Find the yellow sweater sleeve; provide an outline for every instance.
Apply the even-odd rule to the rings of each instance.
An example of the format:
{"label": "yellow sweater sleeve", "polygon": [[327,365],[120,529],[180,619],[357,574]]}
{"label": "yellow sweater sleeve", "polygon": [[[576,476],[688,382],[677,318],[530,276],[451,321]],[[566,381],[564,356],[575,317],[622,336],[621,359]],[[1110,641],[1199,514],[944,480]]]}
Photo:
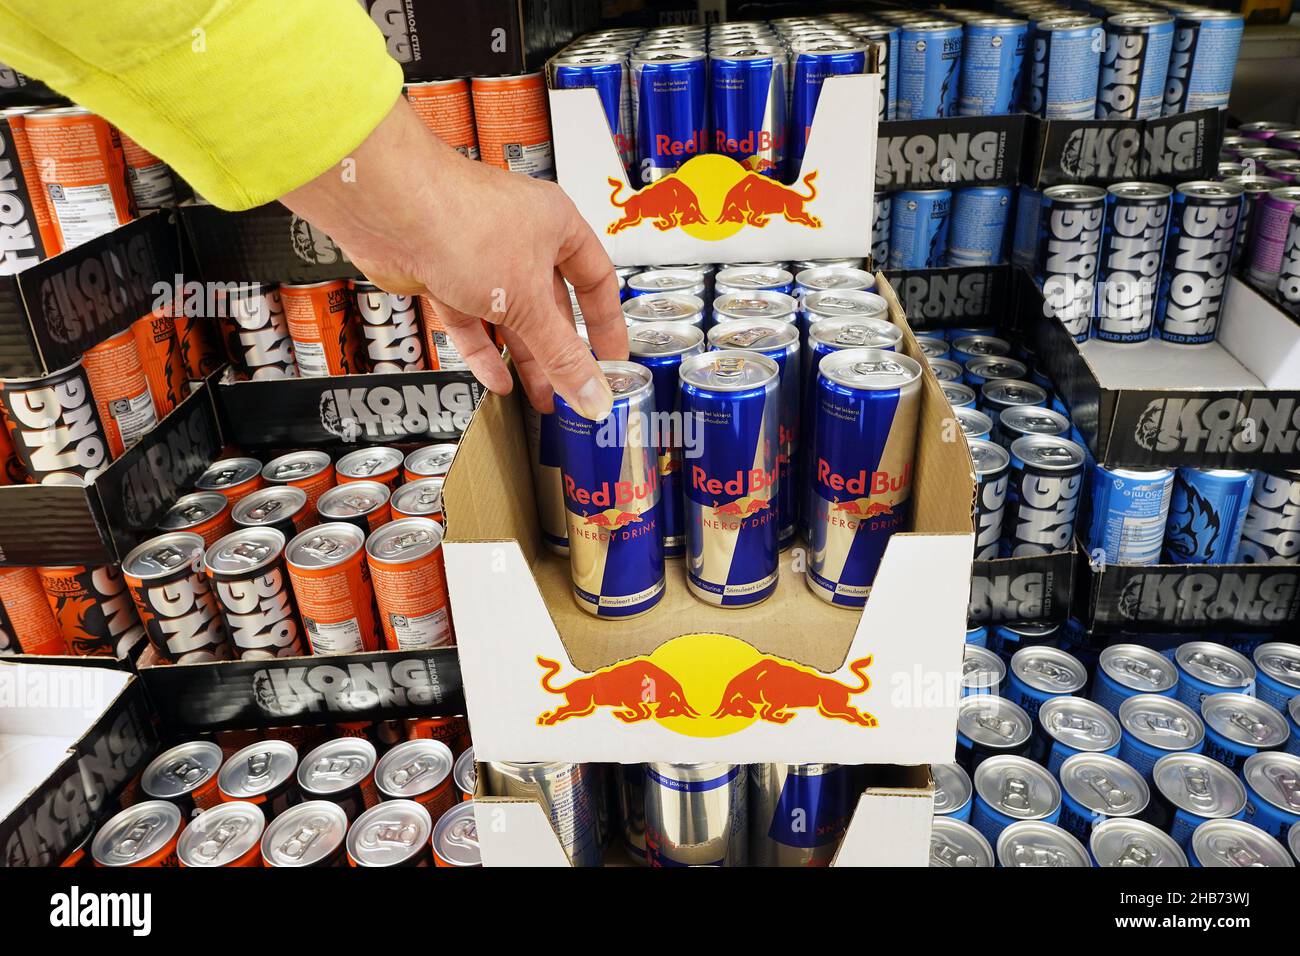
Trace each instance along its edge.
{"label": "yellow sweater sleeve", "polygon": [[357,0],[0,0],[0,61],[38,79],[114,123],[145,148],[166,161],[207,200],[227,209],[243,209],[269,202],[321,174],[350,153],[392,108],[402,85],[401,67],[387,55],[384,38]]}

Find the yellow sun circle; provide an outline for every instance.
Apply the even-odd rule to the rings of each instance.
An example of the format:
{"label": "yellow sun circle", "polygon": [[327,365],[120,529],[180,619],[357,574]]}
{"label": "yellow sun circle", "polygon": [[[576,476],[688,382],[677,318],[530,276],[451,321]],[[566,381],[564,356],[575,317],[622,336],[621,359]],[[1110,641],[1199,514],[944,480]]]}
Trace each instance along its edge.
{"label": "yellow sun circle", "polygon": [[650,656],[650,660],[675,677],[681,684],[686,698],[704,719],[695,719],[685,716],[654,718],[656,722],[673,732],[695,737],[718,737],[733,734],[753,724],[757,717],[727,716],[709,719],[713,709],[717,707],[731,678],[756,662],[763,656],[755,648],[743,641],[726,635],[706,633],[683,635],[660,646]]}
{"label": "yellow sun circle", "polygon": [[741,229],[745,223],[720,223],[716,221],[721,214],[723,201],[729,190],[747,175],[747,171],[737,162],[729,157],[716,154],[704,154],[693,158],[681,167],[674,175],[695,193],[706,223],[683,225],[683,230],[693,237],[708,241],[715,241],[729,237]]}

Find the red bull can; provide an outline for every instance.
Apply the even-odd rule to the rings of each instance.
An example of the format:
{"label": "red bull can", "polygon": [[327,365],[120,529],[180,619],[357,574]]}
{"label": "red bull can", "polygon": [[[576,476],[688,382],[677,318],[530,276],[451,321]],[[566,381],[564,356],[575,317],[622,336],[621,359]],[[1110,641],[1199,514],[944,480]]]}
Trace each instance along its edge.
{"label": "red bull can", "polygon": [[798,178],[824,82],[830,76],[860,74],[866,72],[867,49],[865,44],[855,40],[809,38],[795,43],[792,49],[791,109],[790,114],[790,170],[792,179]]}
{"label": "red bull can", "polygon": [[665,588],[663,528],[661,522],[661,486],[652,429],[654,406],[653,376],[649,370],[632,362],[604,362],[600,364],[615,398],[610,415],[599,423],[583,417],[557,395],[555,412],[560,435],[561,477],[567,517],[570,563],[575,596],[581,609],[602,618],[625,619],[647,612],[661,600]]}
{"label": "red bull can", "polygon": [[554,413],[540,413],[525,400],[524,415],[525,431],[530,450],[530,462],[543,544],[553,553],[565,556],[569,553],[568,527],[560,468],[561,441],[558,420]]}
{"label": "red bull can", "polygon": [[632,361],[650,371],[653,381],[658,476],[661,484],[659,519],[662,525],[665,556],[680,557],[685,553],[685,517],[682,481],[682,433],[678,414],[679,394],[679,373],[684,357],[704,352],[704,336],[698,327],[672,322],[640,322],[628,331],[629,351]]}
{"label": "red bull can", "polygon": [[487,762],[483,766],[487,793],[495,796],[533,800],[541,805],[555,831],[564,852],[574,866],[592,867],[601,865],[603,853],[598,820],[599,778],[592,765],[567,763]]}
{"label": "red bull can", "polygon": [[561,53],[552,60],[550,68],[552,89],[593,88],[597,91],[616,149],[625,168],[631,170],[634,166],[636,154],[632,119],[633,113],[630,63],[625,52],[610,50],[606,52],[589,51]]}
{"label": "red bull can", "polygon": [[758,290],[718,296],[713,302],[713,322],[719,322],[738,320],[765,319],[793,323],[797,317],[797,302],[792,296],[779,292]]}
{"label": "red bull can", "polygon": [[672,173],[693,156],[707,152],[708,146],[707,57],[702,51],[679,47],[639,49],[631,55],[632,88],[631,105],[635,118],[636,168],[633,178],[650,185]]}
{"label": "red bull can", "polygon": [[778,519],[781,400],[779,394],[779,365],[771,358],[754,351],[731,349],[686,357],[681,366],[681,409],[683,418],[694,421],[698,440],[698,455],[686,458],[687,584],[694,595],[706,603],[729,608],[756,605],[771,595],[777,584],[779,548]]}
{"label": "red bull can", "polygon": [[836,764],[813,763],[809,764],[754,764],[749,767],[749,801],[750,829],[749,866],[799,867],[830,866],[856,808],[857,788],[853,785],[852,768]]}
{"label": "red bull can", "polygon": [[650,763],[645,765],[645,838],[647,857],[651,867],[697,866],[747,866],[748,833],[747,778],[746,766],[721,763],[682,764]]}
{"label": "red bull can", "polygon": [[739,39],[735,42],[713,47],[710,52],[710,103],[714,128],[714,152],[731,157],[748,170],[772,177],[780,177],[785,170],[787,89],[785,52],[774,45]]}
{"label": "red bull can", "polygon": [[921,365],[909,357],[877,349],[849,348],[819,360],[811,455],[813,474],[807,583],[815,595],[836,606],[861,609],[865,603],[889,538],[908,524],[917,428],[921,399]]}

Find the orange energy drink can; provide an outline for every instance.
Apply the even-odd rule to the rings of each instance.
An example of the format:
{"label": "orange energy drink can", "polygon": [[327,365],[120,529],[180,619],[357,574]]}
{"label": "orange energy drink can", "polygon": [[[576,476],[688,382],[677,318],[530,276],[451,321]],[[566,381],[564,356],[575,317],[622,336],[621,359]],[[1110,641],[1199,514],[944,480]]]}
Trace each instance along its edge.
{"label": "orange energy drink can", "polygon": [[26,473],[37,482],[53,484],[88,484],[110,463],[108,441],[102,426],[86,373],[79,362],[47,375],[29,379],[0,379],[0,412],[12,446]]}
{"label": "orange energy drink can", "polygon": [[2,413],[0,415],[0,485],[23,484],[31,481],[23,464],[12,444],[9,434],[9,430],[4,426]]}
{"label": "orange energy drink can", "polygon": [[125,163],[127,182],[138,209],[154,209],[177,202],[176,184],[170,167],[118,129],[118,134]]}
{"label": "orange energy drink can", "polygon": [[110,453],[114,459],[131,447],[158,423],[158,415],[145,373],[135,335],[130,328],[106,339],[83,353],[82,361],[108,441]]}
{"label": "orange energy drink can", "polygon": [[308,753],[300,762],[297,771],[298,786],[305,800],[325,800],[342,807],[349,821],[354,821],[369,808],[379,804],[381,797],[375,785],[375,770],[378,759],[376,749],[368,739],[354,736],[346,736],[327,740]]}
{"label": "orange energy drink can", "polygon": [[315,512],[309,505],[307,494],[302,488],[286,485],[274,485],[256,490],[243,498],[230,509],[234,525],[238,527],[271,527],[282,532],[288,541],[315,523]]}
{"label": "orange energy drink can", "polygon": [[188,395],[187,379],[174,320],[165,310],[155,310],[151,314],[138,319],[131,327],[149,388],[153,397],[159,419],[168,414]]}
{"label": "orange energy drink can", "polygon": [[43,251],[43,258],[50,258],[63,250],[50,210],[48,195],[40,180],[27,133],[26,124],[27,115],[36,111],[38,107],[15,107],[0,112],[8,129],[8,139],[12,139],[14,154],[11,160],[17,163],[25,185],[24,195],[31,201],[31,212],[39,237],[39,243]]}
{"label": "orange energy drink can", "polygon": [[454,756],[460,756],[470,745],[470,731],[467,719],[464,715],[436,718],[423,718],[407,719],[405,723],[408,739],[431,739],[440,741],[446,745]]}
{"label": "orange energy drink can", "polygon": [[246,378],[252,380],[295,378],[299,376],[292,343],[278,288],[275,284],[252,282],[241,284],[228,292],[221,321],[227,353],[238,370]]}
{"label": "orange energy drink can", "polygon": [[61,249],[69,249],[118,228],[134,218],[121,144],[117,133],[106,120],[81,107],[72,106],[38,110],[26,115],[25,128],[40,182],[48,198],[53,222],[58,234]]}
{"label": "orange energy drink can", "polygon": [[0,654],[15,653],[42,655],[65,655],[69,653],[68,643],[54,615],[37,571],[31,567],[0,567]]}
{"label": "orange energy drink can", "polygon": [[153,759],[140,775],[139,788],[144,799],[165,800],[178,806],[186,818],[192,817],[221,803],[217,785],[217,775],[224,760],[222,750],[214,741],[194,740],[171,747]]}
{"label": "orange energy drink can", "polygon": [[366,551],[387,648],[391,650],[405,650],[443,646],[454,643],[442,547],[443,527],[429,518],[408,518],[393,521],[372,533],[366,541]]}
{"label": "orange energy drink can", "polygon": [[435,826],[431,844],[436,867],[478,867],[482,865],[475,817],[473,800],[466,800],[444,813]]}
{"label": "orange energy drink can", "polygon": [[468,801],[473,799],[477,785],[477,766],[472,743],[458,755],[453,770],[453,781],[460,796],[461,801]]}
{"label": "orange energy drink can", "polygon": [[479,160],[479,150],[469,83],[465,77],[406,84],[402,90],[413,110],[429,130],[450,146],[469,159]]}
{"label": "orange energy drink can", "polygon": [[186,315],[183,310],[176,310],[173,316],[177,338],[180,344],[181,356],[187,380],[191,382],[203,381],[226,362],[223,354],[216,344],[212,321],[205,317]]}
{"label": "orange energy drink can", "polygon": [[374,284],[353,279],[350,283],[359,328],[363,336],[365,365],[367,372],[376,373],[425,370],[426,364],[415,297],[387,293]]}
{"label": "orange energy drink can", "polygon": [[300,488],[306,492],[308,497],[308,507],[314,509],[322,494],[336,486],[335,469],[329,454],[318,450],[301,450],[282,455],[267,463],[262,470],[262,477],[268,485],[286,485]]}
{"label": "orange energy drink can", "polygon": [[449,470],[458,446],[453,443],[440,443],[421,447],[409,453],[404,460],[403,469],[404,479],[409,482],[430,477],[445,477]]}
{"label": "orange energy drink can", "polygon": [[221,614],[201,565],[205,545],[201,536],[188,532],[172,532],[147,540],[128,553],[122,563],[123,575],[150,642],[163,662],[179,664],[229,659],[231,652]]}
{"label": "orange energy drink can", "polygon": [[233,457],[218,460],[212,463],[195,481],[195,489],[202,491],[218,491],[230,501],[232,507],[247,495],[265,486],[262,474],[262,463],[257,459],[246,457]]}
{"label": "orange energy drink can", "polygon": [[468,367],[456,346],[449,337],[445,324],[441,318],[433,301],[426,296],[419,296],[419,310],[425,338],[425,349],[426,361],[430,370],[464,370]]}
{"label": "orange energy drink can", "polygon": [[453,757],[446,745],[436,740],[420,739],[400,743],[389,750],[378,762],[375,772],[376,786],[385,800],[407,799],[424,805],[434,822],[458,802],[452,779]]}
{"label": "orange energy drink can", "polygon": [[352,524],[368,535],[391,520],[390,493],[388,487],[378,482],[368,481],[356,481],[346,483],[329,490],[317,501],[317,512],[322,522],[344,522]]}
{"label": "orange energy drink can", "polygon": [[125,660],[137,656],[143,642],[144,632],[127,587],[117,567],[107,565],[98,567],[76,566],[45,566],[36,568],[51,609],[66,640],[70,653],[75,655],[113,657]]}
{"label": "orange energy drink can", "polygon": [[240,800],[221,803],[194,817],[178,839],[177,856],[181,867],[259,867],[263,865],[260,846],[266,823],[265,816],[260,806]]}
{"label": "orange energy drink can", "polygon": [[182,812],[175,804],[161,800],[149,800],[129,807],[109,819],[94,837],[91,846],[92,859],[96,867],[174,867],[179,865],[176,852],[178,839],[184,824]]}
{"label": "orange energy drink can", "polygon": [[354,867],[427,867],[431,865],[431,837],[434,825],[429,811],[419,803],[409,800],[386,800],[381,805],[375,806],[358,816],[349,829],[346,842],[348,864]]}
{"label": "orange energy drink can", "polygon": [[210,579],[238,660],[269,660],[303,655],[305,651],[292,590],[284,564],[285,536],[274,528],[240,528],[225,536],[207,549],[204,556],[204,569]]}
{"label": "orange energy drink can", "polygon": [[360,371],[356,336],[349,320],[350,308],[347,284],[343,279],[305,284],[281,284],[280,297],[293,345],[296,363],[301,377],[317,377],[352,374]]}
{"label": "orange energy drink can", "polygon": [[380,643],[370,571],[364,556],[366,533],[352,524],[331,522],[308,529],[291,540],[286,549],[286,565],[312,653],[320,655],[377,651]]}
{"label": "orange energy drink can", "polygon": [[299,759],[297,748],[289,742],[275,739],[265,739],[250,744],[228,757],[218,773],[219,796],[223,802],[246,801],[261,807],[268,819],[273,819],[301,800],[296,783],[296,771]]}
{"label": "orange energy drink can", "polygon": [[371,481],[380,483],[391,489],[396,487],[405,456],[398,449],[386,446],[374,446],[357,450],[341,456],[336,463],[335,468],[339,484],[360,481]]}
{"label": "orange energy drink can", "polygon": [[0,244],[0,275],[13,275],[53,255],[46,247],[46,237],[42,227],[42,217],[49,219],[43,190],[35,178],[21,112],[5,111],[0,114],[0,211],[0,226],[3,230],[3,240]]}
{"label": "orange energy drink can", "polygon": [[554,180],[555,170],[548,103],[544,79],[541,71],[517,76],[477,77],[472,78],[472,97],[476,131],[482,161],[506,170],[524,173],[535,178]]}
{"label": "orange energy drink can", "polygon": [[444,479],[440,477],[431,477],[407,482],[393,492],[389,502],[393,518],[420,517],[429,517],[441,523],[445,523],[442,501],[442,494]]}
{"label": "orange energy drink can", "polygon": [[230,502],[220,492],[206,491],[188,494],[178,498],[168,510],[157,526],[160,532],[187,531],[200,535],[207,547],[235,529]]}

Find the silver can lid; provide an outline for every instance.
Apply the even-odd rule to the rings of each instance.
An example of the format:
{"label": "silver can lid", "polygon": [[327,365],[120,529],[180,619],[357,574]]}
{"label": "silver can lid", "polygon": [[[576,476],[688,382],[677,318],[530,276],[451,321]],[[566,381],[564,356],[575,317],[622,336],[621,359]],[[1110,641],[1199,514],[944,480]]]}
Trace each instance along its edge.
{"label": "silver can lid", "polygon": [[941,358],[949,353],[948,344],[941,339],[925,335],[916,335],[915,340],[918,347],[927,362],[936,358]]}
{"label": "silver can lid", "polygon": [[1025,684],[1033,689],[1052,694],[1071,694],[1083,687],[1087,680],[1087,671],[1083,664],[1067,652],[1051,647],[1038,645],[1021,648],[1014,653],[1010,662],[1011,672]]}
{"label": "silver can lid", "polygon": [[799,272],[796,278],[798,285],[811,291],[838,290],[869,291],[875,284],[874,277],[863,269],[839,265],[831,265],[809,268]]}
{"label": "silver can lid", "polygon": [[960,701],[958,713],[958,731],[976,744],[1001,749],[1013,749],[1028,741],[1032,732],[1032,724],[1026,712],[1016,704],[1004,698],[988,694],[979,694],[966,697]]}
{"label": "silver can lid", "polygon": [[286,547],[286,561],[292,567],[312,570],[333,567],[346,561],[353,555],[364,548],[366,536],[362,530],[353,524],[344,522],[332,522],[317,525],[300,533],[292,539]]}
{"label": "silver can lid", "polygon": [[1090,700],[1072,696],[1059,696],[1046,701],[1041,705],[1038,717],[1039,723],[1050,737],[1075,750],[1088,753],[1100,753],[1111,749],[1120,742],[1121,731],[1118,719],[1104,708]]}
{"label": "silver can lid", "polygon": [[181,828],[183,821],[180,809],[172,803],[162,800],[151,800],[136,804],[118,813],[99,829],[91,843],[91,856],[96,864],[102,866],[131,866],[139,864],[165,848]]}
{"label": "silver can lid", "polygon": [[1206,696],[1201,702],[1201,715],[1206,726],[1229,740],[1242,745],[1262,750],[1280,747],[1291,734],[1285,718],[1279,711],[1258,699],[1234,692],[1227,692]]}
{"label": "silver can lid", "polygon": [[863,290],[837,289],[808,292],[803,299],[803,308],[812,323],[836,317],[855,317],[888,319],[889,309],[887,300],[875,293]]}
{"label": "silver can lid", "polygon": [[1234,184],[1210,181],[1193,181],[1179,184],[1176,190],[1181,194],[1188,196],[1193,196],[1203,199],[1216,199],[1225,202],[1239,198],[1243,193],[1242,188]]}
{"label": "silver can lid", "polygon": [[1253,652],[1253,658],[1258,671],[1287,687],[1293,688],[1296,694],[1300,694],[1300,646],[1281,642],[1270,642],[1259,645]]}
{"label": "silver can lid", "polygon": [[1106,817],[1131,817],[1144,812],[1150,800],[1150,788],[1140,773],[1122,760],[1102,753],[1078,753],[1063,761],[1058,771],[1063,791],[1075,801],[1094,814]]}
{"label": "silver can lid", "polygon": [[940,388],[945,399],[954,410],[959,408],[970,407],[975,400],[975,393],[971,388],[957,381],[944,381],[940,380]]}
{"label": "silver can lid", "polygon": [[477,767],[474,755],[474,749],[471,745],[456,758],[453,769],[453,781],[458,789],[464,793],[473,794],[477,786]]}
{"label": "silver can lid", "polygon": [[346,736],[327,741],[308,753],[299,763],[297,771],[297,780],[304,793],[319,796],[325,796],[342,792],[358,785],[368,777],[376,766],[377,757],[374,745],[362,737]]}
{"label": "silver can lid", "polygon": [[1113,680],[1124,687],[1144,693],[1156,694],[1173,688],[1178,680],[1177,672],[1168,658],[1149,648],[1132,644],[1118,644],[1102,649],[1099,658],[1099,667]]}
{"label": "silver can lid", "polygon": [[[1105,200],[1106,190],[1102,187],[1087,185],[1063,184],[1046,188],[1043,192],[1043,196],[1059,204],[1094,205]],[[1089,18],[1079,18],[1087,23],[1072,23],[1071,26],[1094,25],[1100,26],[1100,22]],[[1045,27],[1050,23],[1055,24],[1055,19],[1037,21],[1040,27]]]}
{"label": "silver can lid", "polygon": [[323,472],[331,467],[332,461],[327,453],[317,450],[301,450],[282,455],[266,463],[262,469],[262,477],[270,482],[285,483],[307,479]]}
{"label": "silver can lid", "polygon": [[1168,200],[1172,193],[1172,187],[1163,184],[1137,181],[1114,183],[1106,188],[1111,195],[1122,198],[1145,199],[1161,199]]}
{"label": "silver can lid", "polygon": [[715,287],[725,288],[729,291],[774,290],[783,286],[788,287],[793,283],[794,279],[791,273],[782,268],[755,266],[734,266],[719,270],[715,275]]}
{"label": "silver can lid", "polygon": [[1294,863],[1280,843],[1263,830],[1242,820],[1221,819],[1204,822],[1192,832],[1191,850],[1202,867],[1238,868],[1253,867],[1295,867]]}
{"label": "silver can lid", "polygon": [[1173,698],[1154,694],[1140,694],[1129,698],[1120,705],[1119,716],[1121,727],[1148,746],[1173,752],[1197,748],[1204,739],[1204,726],[1199,716],[1186,705]]}
{"label": "silver can lid", "polygon": [[883,391],[905,389],[919,382],[922,372],[920,364],[908,356],[873,348],[846,348],[822,357],[818,367],[820,376],[842,386],[858,390]]}
{"label": "silver can lid", "polygon": [[210,741],[197,740],[180,744],[168,749],[153,759],[143,771],[140,784],[142,792],[152,799],[172,799],[191,793],[216,776],[224,759],[219,746]]}
{"label": "silver can lid", "polygon": [[[972,461],[976,475],[981,477],[1000,474],[1009,466],[1010,455],[1003,447],[985,439],[969,439],[968,444]],[[956,412],[971,411],[965,408],[957,408]]]}
{"label": "silver can lid", "polygon": [[953,341],[952,346],[954,351],[976,356],[987,357],[1004,357],[1010,355],[1011,347],[1006,340],[995,336],[979,334],[975,334],[961,337]]}
{"label": "silver can lid", "polygon": [[218,492],[196,492],[179,497],[167,511],[158,524],[158,528],[165,531],[184,531],[199,525],[222,512],[228,505],[226,497]]}
{"label": "silver can lid", "polygon": [[122,562],[122,571],[145,582],[172,576],[180,568],[189,568],[197,572],[201,568],[205,546],[203,537],[191,532],[172,532],[146,540],[130,551]]}
{"label": "silver can lid", "polygon": [[1005,356],[988,356],[969,360],[966,364],[966,370],[968,374],[978,376],[986,380],[1006,379],[1011,380],[1021,380],[1028,374],[1029,370],[1025,363]]}
{"label": "silver can lid", "polygon": [[444,813],[435,824],[432,845],[437,856],[444,864],[463,867],[482,866],[474,809],[475,801],[469,800],[460,803]]}
{"label": "silver can lid", "polygon": [[454,763],[450,749],[440,741],[423,738],[404,742],[393,747],[379,760],[375,774],[377,788],[388,798],[408,798],[426,793],[442,784],[450,776]]}
{"label": "silver can lid", "polygon": [[1041,407],[1047,400],[1046,391],[1040,386],[1030,382],[1008,379],[995,379],[984,383],[979,391],[985,401],[1002,407],[1029,406]]}
{"label": "silver can lid", "polygon": [[395,448],[384,446],[377,446],[355,450],[340,457],[335,466],[337,474],[353,479],[368,479],[374,476],[400,467],[403,463],[404,457],[401,451]]}
{"label": "silver can lid", "polygon": [[1179,667],[1193,677],[1214,686],[1233,689],[1248,687],[1255,681],[1256,673],[1254,666],[1245,656],[1223,645],[1206,641],[1196,641],[1180,645],[1175,651],[1175,661]]}
{"label": "silver can lid", "polygon": [[1261,752],[1248,757],[1242,769],[1242,776],[1253,792],[1273,806],[1291,815],[1300,815],[1300,756],[1283,752]]}
{"label": "silver can lid", "polygon": [[247,457],[237,457],[219,460],[208,466],[195,482],[195,488],[202,491],[218,491],[237,486],[261,474],[262,464],[259,460]]}
{"label": "silver can lid", "polygon": [[458,447],[455,443],[438,443],[415,449],[404,458],[404,470],[422,477],[439,477],[447,474],[451,466]]}
{"label": "silver can lid", "polygon": [[219,867],[228,865],[238,860],[259,844],[265,829],[265,815],[260,807],[246,801],[230,801],[218,804],[204,811],[191,820],[179,838],[177,854],[184,865],[190,867]]}
{"label": "silver can lid", "polygon": [[432,553],[440,547],[444,536],[443,526],[433,519],[420,517],[394,520],[371,533],[366,542],[366,552],[372,559],[388,563],[401,564],[419,560]]}
{"label": "silver can lid", "polygon": [[932,765],[931,770],[934,782],[934,814],[940,816],[952,813],[964,807],[972,799],[973,791],[971,779],[965,770],[956,763]]}
{"label": "silver can lid", "polygon": [[769,357],[753,351],[730,349],[688,356],[683,360],[680,371],[680,378],[683,383],[707,391],[732,392],[760,388],[777,380],[779,372],[776,362]]}
{"label": "silver can lid", "polygon": [[765,319],[728,320],[715,324],[708,332],[708,342],[712,349],[734,349],[758,351],[767,354],[774,352],[788,351],[799,343],[799,333],[793,324],[779,320]]}
{"label": "silver can lid", "polygon": [[262,854],[267,865],[278,867],[307,867],[328,860],[343,845],[348,827],[347,815],[342,807],[327,800],[312,800],[291,807],[281,812],[267,827],[262,839]]}
{"label": "silver can lid", "polygon": [[933,819],[931,827],[929,866],[940,868],[992,868],[995,862],[992,848],[982,834],[968,823],[944,815]]}
{"label": "silver can lid", "polygon": [[[958,422],[964,434],[972,443],[972,457],[974,457],[973,444],[976,436],[991,434],[992,424],[991,419],[985,414],[972,407],[960,406],[953,409],[953,415]],[[995,446],[1003,451],[1007,462],[1009,462],[1009,454],[999,446]]]}
{"label": "silver can lid", "polygon": [[646,294],[676,293],[697,296],[704,291],[704,278],[702,274],[691,269],[673,270],[656,268],[643,271],[627,279],[627,288],[640,295],[633,296],[639,298]]}
{"label": "silver can lid", "polygon": [[795,299],[787,294],[771,290],[755,290],[741,293],[729,293],[715,298],[713,308],[714,320],[766,318],[787,321],[793,321],[798,310],[798,305]]}
{"label": "silver can lid", "polygon": [[1056,436],[1068,434],[1070,427],[1069,421],[1064,415],[1050,408],[1028,405],[1006,407],[1000,413],[1000,427],[1004,430],[1024,435],[1037,434]]}
{"label": "silver can lid", "polygon": [[[961,365],[949,359],[934,358],[926,360],[936,379],[941,383],[961,384],[963,376],[963,370]],[[974,391],[968,389],[970,393],[970,400],[974,401]]]}
{"label": "silver can lid", "polygon": [[1082,466],[1085,460],[1085,454],[1082,448],[1074,442],[1056,436],[1042,435],[1028,435],[1017,439],[1011,444],[1011,454],[1027,466],[1044,471],[1072,471]]}
{"label": "silver can lid", "polygon": [[810,342],[825,349],[838,350],[861,348],[884,349],[896,348],[902,342],[902,330],[886,319],[860,316],[846,316],[824,319],[812,325],[808,333]]}
{"label": "silver can lid", "polygon": [[293,778],[298,762],[298,754],[296,748],[285,740],[267,739],[243,748],[228,758],[222,766],[218,776],[218,784],[222,793],[235,798],[252,798],[266,794]]}
{"label": "silver can lid", "polygon": [[1300,861],[1300,821],[1291,826],[1288,832],[1288,845],[1293,857]]}
{"label": "silver can lid", "polygon": [[390,502],[393,510],[407,515],[420,516],[433,516],[443,513],[442,493],[445,479],[441,477],[428,477],[405,483],[392,493]]}
{"label": "silver can lid", "polygon": [[349,828],[346,839],[346,846],[349,857],[357,866],[368,867],[399,866],[421,853],[432,836],[433,822],[429,812],[424,806],[412,800],[395,799],[383,801],[360,814]]}
{"label": "silver can lid", "polygon": [[348,482],[332,487],[320,495],[317,501],[317,510],[322,519],[328,521],[345,520],[349,518],[372,514],[389,502],[391,493],[386,485],[375,481],[362,480]]}
{"label": "silver can lid", "polygon": [[984,647],[972,644],[965,644],[961,675],[961,684],[962,688],[977,689],[997,687],[1006,676],[1006,666],[998,655]]}
{"label": "silver can lid", "polygon": [[252,575],[278,562],[283,554],[286,538],[279,530],[269,527],[250,527],[237,530],[221,538],[206,550],[203,564],[210,575]]}
{"label": "silver can lid", "polygon": [[1092,863],[1087,851],[1077,839],[1057,825],[1035,820],[1025,820],[1011,824],[1000,833],[997,843],[997,858],[1001,866],[1011,868],[1030,868],[1091,867]]}
{"label": "silver can lid", "polygon": [[635,358],[643,358],[680,355],[703,351],[704,334],[700,328],[691,324],[657,321],[637,322],[628,329],[629,354]]}
{"label": "silver can lid", "polygon": [[1206,818],[1234,817],[1245,809],[1247,797],[1243,782],[1222,764],[1202,754],[1190,753],[1167,754],[1157,760],[1152,771],[1153,782],[1157,790],[1173,805],[1189,813]]}
{"label": "silver can lid", "polygon": [[277,523],[300,512],[307,502],[308,496],[304,489],[289,485],[279,485],[259,489],[240,499],[232,508],[232,517],[237,526],[254,527]]}
{"label": "silver can lid", "polygon": [[1124,818],[1115,818],[1095,824],[1090,835],[1090,850],[1099,867],[1118,868],[1187,867],[1186,855],[1173,838],[1146,821]]}
{"label": "silver can lid", "polygon": [[1051,815],[1060,805],[1061,791],[1056,779],[1043,767],[1023,757],[1012,755],[997,755],[989,757],[980,763],[974,773],[974,789],[982,800],[996,811],[1018,820],[1036,820]]}

